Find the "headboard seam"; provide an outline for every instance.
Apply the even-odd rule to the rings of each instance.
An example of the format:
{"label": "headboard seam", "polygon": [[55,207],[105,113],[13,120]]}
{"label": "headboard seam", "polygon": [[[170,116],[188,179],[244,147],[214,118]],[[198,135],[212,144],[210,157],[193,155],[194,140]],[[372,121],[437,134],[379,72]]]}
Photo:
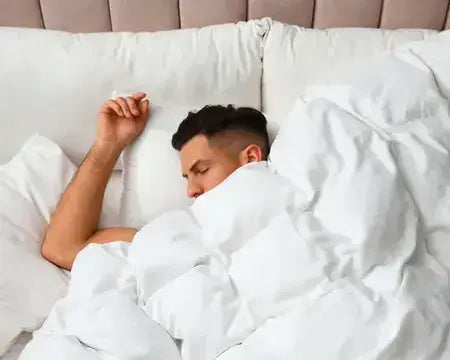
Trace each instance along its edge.
{"label": "headboard seam", "polygon": [[378,28],[380,28],[381,27],[382,19],[384,12],[385,0],[382,0],[381,2],[380,13],[379,12]]}
{"label": "headboard seam", "polygon": [[314,0],[313,5],[312,14],[311,25],[309,26],[314,27],[315,27],[316,12],[316,8],[317,0]]}
{"label": "headboard seam", "polygon": [[[445,30],[447,22],[448,23],[450,23],[450,0],[448,2],[446,13],[446,15],[443,22],[442,29]],[[450,29],[450,26],[449,27]]]}
{"label": "headboard seam", "polygon": [[114,31],[113,26],[111,13],[111,9],[110,0],[107,0],[108,8],[109,21],[110,23],[111,31]]}
{"label": "headboard seam", "polygon": [[178,28],[181,29],[181,8],[180,1],[182,0],[177,0],[177,4],[178,16]]}
{"label": "headboard seam", "polygon": [[38,6],[39,9],[42,22],[43,28],[47,28],[46,27],[45,21],[42,8],[41,0],[37,0]]}

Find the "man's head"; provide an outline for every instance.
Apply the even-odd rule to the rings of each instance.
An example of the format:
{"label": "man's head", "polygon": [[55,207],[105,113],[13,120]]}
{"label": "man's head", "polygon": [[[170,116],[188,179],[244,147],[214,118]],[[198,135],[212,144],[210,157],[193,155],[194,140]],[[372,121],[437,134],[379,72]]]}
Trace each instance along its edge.
{"label": "man's head", "polygon": [[180,125],[177,131],[172,138],[172,145],[175,149],[180,151],[183,176],[187,178],[188,182],[187,194],[191,197],[196,197],[208,191],[218,185],[239,167],[250,162],[266,160],[269,152],[269,140],[266,126],[267,122],[263,114],[254,109],[245,107],[235,108],[230,104],[226,107],[217,105],[215,106],[206,106],[196,113],[190,112]]}

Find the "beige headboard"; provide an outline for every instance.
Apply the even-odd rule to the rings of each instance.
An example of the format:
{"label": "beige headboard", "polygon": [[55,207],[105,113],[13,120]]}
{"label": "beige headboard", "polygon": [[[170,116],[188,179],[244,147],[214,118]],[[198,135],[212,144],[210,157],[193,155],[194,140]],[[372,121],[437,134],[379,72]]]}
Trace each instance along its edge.
{"label": "beige headboard", "polygon": [[396,28],[420,28],[440,30],[450,28],[450,0],[0,0],[0,26],[16,26],[55,29],[76,32],[131,31],[154,31],[158,30],[197,27],[214,24],[232,22],[268,16],[286,23],[315,28],[345,27]]}

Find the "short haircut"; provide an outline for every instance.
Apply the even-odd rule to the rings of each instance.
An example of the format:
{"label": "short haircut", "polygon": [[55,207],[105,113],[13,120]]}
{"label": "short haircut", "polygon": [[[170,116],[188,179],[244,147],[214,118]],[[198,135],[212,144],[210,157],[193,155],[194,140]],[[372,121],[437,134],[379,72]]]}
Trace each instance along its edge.
{"label": "short haircut", "polygon": [[236,108],[232,105],[225,106],[217,105],[207,105],[197,112],[189,112],[188,116],[182,121],[172,138],[172,147],[179,151],[185,144],[197,135],[203,135],[207,137],[209,141],[215,142],[222,147],[226,147],[229,139],[236,138],[240,138],[240,150],[251,144],[256,144],[261,148],[263,160],[267,159],[269,151],[269,139],[267,129],[267,122],[265,116],[257,110],[249,107],[242,107]]}

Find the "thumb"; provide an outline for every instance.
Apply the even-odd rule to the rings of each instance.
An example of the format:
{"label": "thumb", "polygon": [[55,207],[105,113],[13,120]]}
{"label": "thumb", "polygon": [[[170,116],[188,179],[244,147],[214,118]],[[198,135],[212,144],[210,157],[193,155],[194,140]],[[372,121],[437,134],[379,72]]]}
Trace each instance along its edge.
{"label": "thumb", "polygon": [[145,100],[139,103],[140,119],[141,121],[146,122],[148,119],[150,111],[150,104],[149,100]]}

